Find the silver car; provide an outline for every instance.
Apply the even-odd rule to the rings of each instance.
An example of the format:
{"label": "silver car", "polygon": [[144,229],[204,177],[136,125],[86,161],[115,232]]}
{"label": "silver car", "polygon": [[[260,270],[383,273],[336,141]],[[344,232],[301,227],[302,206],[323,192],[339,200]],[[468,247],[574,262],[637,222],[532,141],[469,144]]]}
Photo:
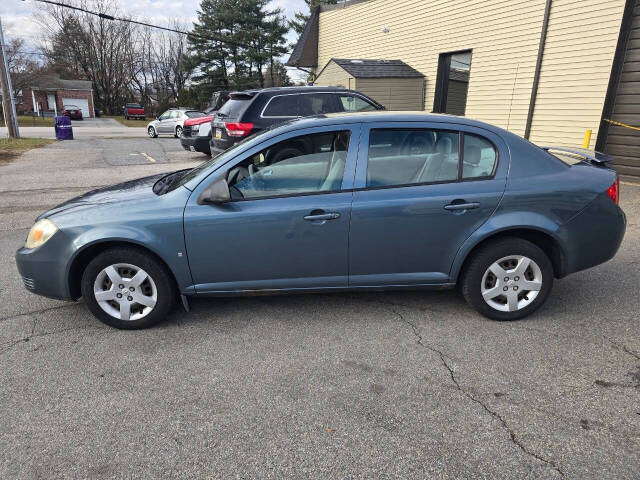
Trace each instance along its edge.
{"label": "silver car", "polygon": [[206,115],[205,113],[194,109],[180,107],[178,108],[171,108],[158,117],[147,125],[147,130],[149,137],[154,138],[161,134],[170,134],[177,138],[181,138],[184,123],[187,119],[201,117]]}

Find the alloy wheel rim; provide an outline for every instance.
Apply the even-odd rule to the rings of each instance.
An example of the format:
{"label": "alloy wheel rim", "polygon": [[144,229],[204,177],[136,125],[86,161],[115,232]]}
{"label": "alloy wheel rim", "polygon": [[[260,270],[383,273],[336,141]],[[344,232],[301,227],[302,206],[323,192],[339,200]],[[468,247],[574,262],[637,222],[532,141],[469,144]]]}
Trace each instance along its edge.
{"label": "alloy wheel rim", "polygon": [[509,312],[521,310],[531,304],[539,294],[542,287],[542,271],[535,261],[525,256],[519,255],[509,255],[494,262],[488,267],[483,276],[481,286],[481,293],[483,298],[488,305],[498,311]]}
{"label": "alloy wheel rim", "polygon": [[141,268],[127,263],[120,263],[110,265],[99,272],[94,282],[94,296],[99,306],[108,314],[114,318],[125,321],[134,321],[145,317],[152,311],[157,302],[157,288],[151,276]]}
{"label": "alloy wheel rim", "polygon": [[148,134],[150,137],[154,137],[155,133],[155,129],[154,131],[153,127],[150,127],[148,130]]}

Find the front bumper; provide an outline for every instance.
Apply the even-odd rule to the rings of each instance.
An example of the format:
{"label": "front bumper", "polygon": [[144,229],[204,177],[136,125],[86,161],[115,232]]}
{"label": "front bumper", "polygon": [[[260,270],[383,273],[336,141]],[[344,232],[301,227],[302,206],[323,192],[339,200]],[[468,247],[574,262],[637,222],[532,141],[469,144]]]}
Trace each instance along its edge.
{"label": "front bumper", "polygon": [[190,137],[181,137],[181,144],[184,149],[190,151],[195,151],[208,154],[211,153],[209,142],[210,137],[206,136],[192,136]]}
{"label": "front bumper", "polygon": [[50,240],[40,247],[35,249],[20,248],[16,253],[15,257],[18,270],[22,278],[23,283],[26,289],[33,293],[52,298],[67,300],[73,300],[69,290],[68,274],[69,250],[70,243],[62,231],[57,231]]}

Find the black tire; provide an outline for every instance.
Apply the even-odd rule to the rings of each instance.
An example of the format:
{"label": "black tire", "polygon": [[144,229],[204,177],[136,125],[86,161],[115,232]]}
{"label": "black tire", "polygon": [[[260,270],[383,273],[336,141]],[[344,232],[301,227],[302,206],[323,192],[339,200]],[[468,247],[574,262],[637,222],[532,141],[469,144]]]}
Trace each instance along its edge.
{"label": "black tire", "polygon": [[175,130],[174,138],[180,138],[182,133],[182,127],[178,126],[177,126]]}
{"label": "black tire", "polygon": [[[532,313],[544,304],[552,289],[554,277],[553,266],[545,252],[536,245],[526,240],[515,237],[505,237],[483,246],[468,259],[461,276],[461,291],[467,302],[477,311],[488,318],[501,321],[508,321],[522,318]],[[511,311],[501,311],[489,305],[482,296],[482,284],[485,273],[490,266],[498,260],[513,255],[522,255],[534,261],[540,269],[542,276],[542,284],[538,294],[529,304],[517,310]]]}
{"label": "black tire", "polygon": [[151,138],[157,138],[158,136],[157,132],[154,127],[150,126],[149,128],[148,126],[148,136]]}
{"label": "black tire", "polygon": [[[81,282],[81,289],[84,300],[92,314],[101,321],[110,326],[121,329],[140,329],[150,327],[165,319],[172,309],[176,302],[176,291],[173,279],[166,267],[150,255],[142,250],[132,247],[120,247],[107,250],[101,253],[92,260],[84,270]],[[136,320],[122,320],[112,316],[102,309],[94,297],[94,282],[101,271],[107,267],[119,263],[127,263],[143,269],[152,278],[157,290],[157,298],[155,306],[146,316]]]}

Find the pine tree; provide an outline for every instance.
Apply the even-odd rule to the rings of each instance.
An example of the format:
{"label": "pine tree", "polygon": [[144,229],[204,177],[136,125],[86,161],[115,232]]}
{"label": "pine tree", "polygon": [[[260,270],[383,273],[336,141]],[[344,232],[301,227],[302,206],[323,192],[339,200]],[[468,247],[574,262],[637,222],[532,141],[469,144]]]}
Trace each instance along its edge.
{"label": "pine tree", "polygon": [[308,7],[308,13],[303,12],[299,11],[294,14],[294,19],[289,21],[289,26],[299,35],[303,32],[311,12],[318,6],[322,4],[337,4],[339,0],[304,0]]}

